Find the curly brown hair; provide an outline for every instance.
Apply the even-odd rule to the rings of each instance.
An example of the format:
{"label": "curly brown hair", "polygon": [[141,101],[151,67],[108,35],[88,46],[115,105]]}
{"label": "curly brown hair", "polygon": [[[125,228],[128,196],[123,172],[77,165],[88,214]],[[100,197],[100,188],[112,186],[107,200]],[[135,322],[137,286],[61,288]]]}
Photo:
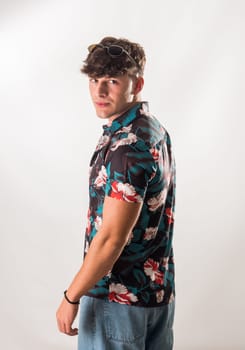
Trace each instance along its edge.
{"label": "curly brown hair", "polygon": [[[146,59],[144,49],[139,44],[135,43],[123,38],[118,39],[114,37],[105,37],[97,44],[89,46],[89,53],[86,59],[82,68],[81,67],[81,72],[91,77],[113,76],[117,76],[127,74],[136,74],[143,75]],[[120,55],[116,56],[111,56],[107,49],[113,45],[120,46],[124,51]]]}

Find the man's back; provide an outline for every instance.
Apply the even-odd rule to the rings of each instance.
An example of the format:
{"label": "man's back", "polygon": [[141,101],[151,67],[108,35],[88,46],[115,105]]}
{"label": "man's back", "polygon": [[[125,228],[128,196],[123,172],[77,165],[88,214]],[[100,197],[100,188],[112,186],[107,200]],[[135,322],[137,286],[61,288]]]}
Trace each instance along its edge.
{"label": "man's back", "polygon": [[95,286],[87,295],[125,304],[130,304],[140,306],[158,306],[162,304],[168,304],[174,296],[174,267],[172,245],[173,223],[174,210],[175,170],[169,135],[159,122],[149,112],[147,103],[143,102],[136,105],[129,111],[113,121],[111,125],[104,127],[104,131],[90,164],[91,169],[90,178],[90,203],[86,238],[86,251],[99,228],[103,220],[103,206],[105,195],[127,202],[143,202],[142,208],[139,217],[119,258],[114,265],[112,270],[101,280]]}

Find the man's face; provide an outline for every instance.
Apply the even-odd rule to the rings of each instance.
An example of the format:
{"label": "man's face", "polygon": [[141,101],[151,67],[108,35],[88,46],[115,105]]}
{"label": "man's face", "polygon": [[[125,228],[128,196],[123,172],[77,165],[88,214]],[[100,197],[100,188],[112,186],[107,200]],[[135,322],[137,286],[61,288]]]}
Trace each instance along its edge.
{"label": "man's face", "polygon": [[89,78],[89,88],[93,104],[94,104],[97,116],[103,119],[109,119],[109,122],[113,120],[130,108],[136,102],[135,94],[137,82],[137,78],[126,75],[122,75],[124,76],[110,77],[106,76],[98,78]]}

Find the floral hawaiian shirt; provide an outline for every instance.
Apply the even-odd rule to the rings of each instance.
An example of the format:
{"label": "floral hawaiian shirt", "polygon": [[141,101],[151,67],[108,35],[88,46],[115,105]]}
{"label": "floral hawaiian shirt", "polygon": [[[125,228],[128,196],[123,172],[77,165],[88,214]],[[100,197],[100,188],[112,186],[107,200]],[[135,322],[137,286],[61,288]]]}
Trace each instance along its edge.
{"label": "floral hawaiian shirt", "polygon": [[128,111],[114,120],[111,124],[103,126],[104,131],[99,141],[90,163],[89,195],[90,199],[85,239],[85,257],[92,240],[99,229],[103,219],[103,205],[105,196],[128,202],[143,202],[141,212],[127,243],[111,271],[98,282],[87,294],[88,296],[105,299],[123,304],[148,307],[157,306],[168,304],[175,296],[174,273],[174,264],[172,244],[174,219],[175,191],[175,166],[169,134],[154,116],[150,114],[147,102],[140,102]]}

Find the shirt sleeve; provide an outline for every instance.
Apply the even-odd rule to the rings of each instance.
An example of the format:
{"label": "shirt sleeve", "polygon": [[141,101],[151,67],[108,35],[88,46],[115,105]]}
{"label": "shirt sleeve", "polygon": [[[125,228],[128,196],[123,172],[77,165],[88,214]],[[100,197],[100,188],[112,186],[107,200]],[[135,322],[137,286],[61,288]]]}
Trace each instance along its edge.
{"label": "shirt sleeve", "polygon": [[142,202],[144,198],[149,181],[153,178],[156,170],[156,164],[152,155],[148,148],[143,149],[143,150],[131,145],[122,145],[116,148],[110,148],[107,153],[105,161],[105,166],[107,177],[105,192],[106,196],[129,202]]}

